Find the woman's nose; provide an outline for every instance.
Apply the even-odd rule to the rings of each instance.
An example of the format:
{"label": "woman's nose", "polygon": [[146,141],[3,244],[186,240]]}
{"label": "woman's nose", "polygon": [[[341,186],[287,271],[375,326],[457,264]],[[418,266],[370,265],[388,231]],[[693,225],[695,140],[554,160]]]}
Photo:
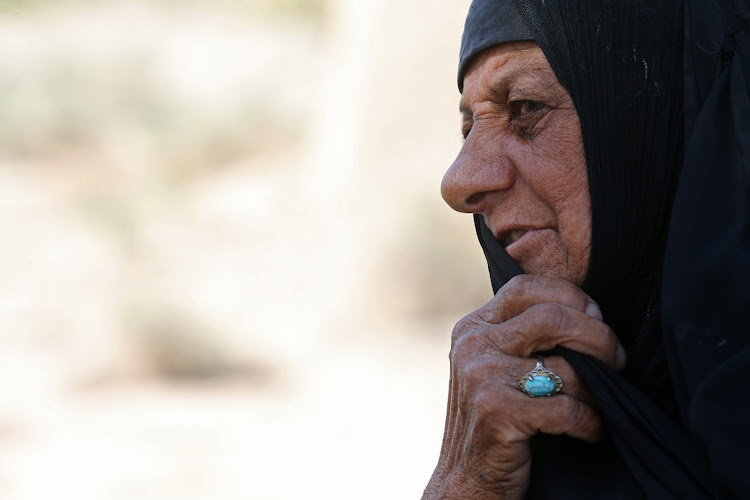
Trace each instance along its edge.
{"label": "woman's nose", "polygon": [[469,142],[470,138],[464,145],[454,162],[444,176],[441,186],[441,193],[444,200],[455,210],[460,212],[473,213],[483,212],[499,192],[507,190],[512,186],[515,180],[515,172],[512,163],[501,151],[479,149]]}

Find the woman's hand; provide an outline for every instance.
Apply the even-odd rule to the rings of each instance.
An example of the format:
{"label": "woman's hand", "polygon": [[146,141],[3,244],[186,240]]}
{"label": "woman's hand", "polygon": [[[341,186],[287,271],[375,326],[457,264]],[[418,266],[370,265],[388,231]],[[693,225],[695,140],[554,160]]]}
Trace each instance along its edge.
{"label": "woman's hand", "polygon": [[450,357],[451,368],[447,417],[439,461],[422,499],[521,499],[528,488],[531,455],[528,441],[535,433],[564,434],[590,442],[600,440],[602,424],[587,390],[568,363],[558,356],[545,357],[544,366],[563,379],[562,391],[550,397],[532,398],[518,389],[517,382],[537,364],[531,353],[549,350],[560,345],[591,356],[618,370],[625,366],[625,353],[611,329],[603,323],[600,309],[582,290],[567,281],[522,274],[510,280],[489,303],[465,317],[454,327]]}

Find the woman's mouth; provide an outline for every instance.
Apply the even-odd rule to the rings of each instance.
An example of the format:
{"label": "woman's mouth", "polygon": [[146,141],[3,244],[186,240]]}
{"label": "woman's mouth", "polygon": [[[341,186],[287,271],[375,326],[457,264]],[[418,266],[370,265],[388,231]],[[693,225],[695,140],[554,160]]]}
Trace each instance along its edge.
{"label": "woman's mouth", "polygon": [[501,243],[504,248],[519,240],[523,236],[529,231],[525,229],[516,229],[518,230],[513,230],[508,233],[501,241]]}

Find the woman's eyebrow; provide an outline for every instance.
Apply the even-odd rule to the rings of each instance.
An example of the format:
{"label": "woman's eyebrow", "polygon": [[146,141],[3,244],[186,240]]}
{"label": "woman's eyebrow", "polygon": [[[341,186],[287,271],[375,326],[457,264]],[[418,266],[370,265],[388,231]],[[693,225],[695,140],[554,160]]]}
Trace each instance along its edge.
{"label": "woman's eyebrow", "polygon": [[535,67],[532,65],[524,71],[519,73],[516,80],[522,90],[528,90],[536,92],[541,91],[550,91],[559,92],[559,83],[554,73],[547,69]]}
{"label": "woman's eyebrow", "polygon": [[490,94],[495,98],[506,97],[508,93],[507,90],[518,78],[518,73],[521,71],[513,71],[509,73],[506,71],[504,76],[499,79],[491,81],[489,87]]}
{"label": "woman's eyebrow", "polygon": [[[533,62],[528,66],[519,66],[508,69],[501,70],[502,75],[498,77],[494,75],[490,78],[488,85],[488,93],[493,99],[506,98],[508,93],[507,89],[514,84],[523,84],[523,88],[527,86],[527,82],[531,81],[533,86],[530,90],[551,89],[558,91],[558,81],[552,72]],[[462,116],[469,118],[472,114],[471,108],[465,100],[465,95],[464,93],[459,104],[459,111]]]}
{"label": "woman's eyebrow", "polygon": [[[515,72],[513,73],[504,75],[504,77],[496,81],[491,78],[488,87],[488,94],[494,98],[504,94],[502,90],[512,83],[515,79]],[[463,95],[459,104],[459,112],[465,116],[471,116],[472,112],[470,106],[465,101],[465,95]]]}
{"label": "woman's eyebrow", "polygon": [[462,116],[465,117],[471,116],[472,113],[470,108],[462,99],[459,104],[459,111]]}

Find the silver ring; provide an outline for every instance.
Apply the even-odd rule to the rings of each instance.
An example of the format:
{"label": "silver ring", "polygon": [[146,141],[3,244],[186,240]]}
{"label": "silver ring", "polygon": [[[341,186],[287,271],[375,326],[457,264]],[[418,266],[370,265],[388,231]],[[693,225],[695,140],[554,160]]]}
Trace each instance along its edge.
{"label": "silver ring", "polygon": [[526,374],[519,380],[518,385],[519,389],[531,397],[539,397],[550,396],[560,391],[563,385],[562,379],[557,375],[543,366],[542,361],[537,361],[536,367],[531,371]]}

